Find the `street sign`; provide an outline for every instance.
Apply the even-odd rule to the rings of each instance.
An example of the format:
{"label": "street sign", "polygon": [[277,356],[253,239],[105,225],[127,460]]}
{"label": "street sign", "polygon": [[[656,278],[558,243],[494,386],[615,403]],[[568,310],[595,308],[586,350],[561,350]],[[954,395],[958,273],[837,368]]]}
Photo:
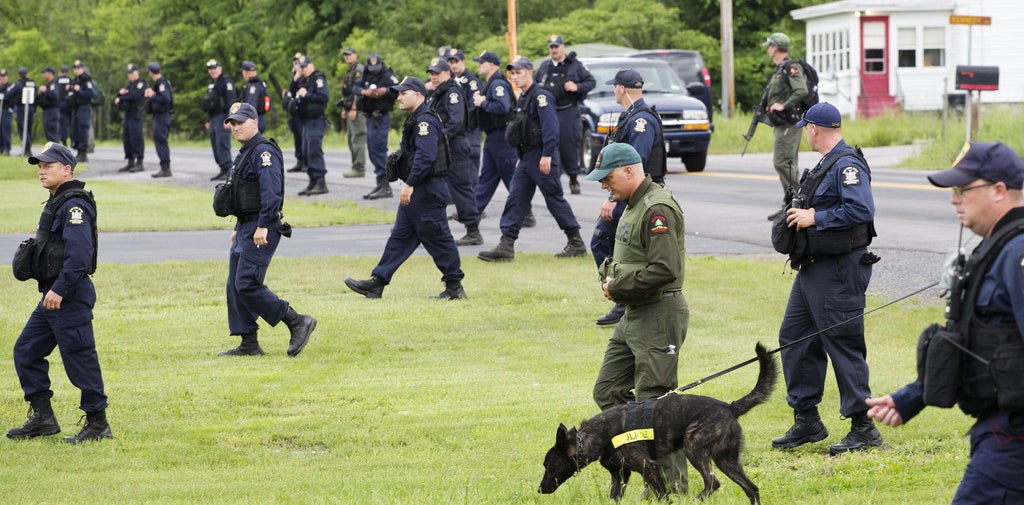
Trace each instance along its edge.
{"label": "street sign", "polygon": [[971,16],[950,14],[949,23],[956,25],[983,25],[987,26],[991,25],[992,18],[989,16]]}

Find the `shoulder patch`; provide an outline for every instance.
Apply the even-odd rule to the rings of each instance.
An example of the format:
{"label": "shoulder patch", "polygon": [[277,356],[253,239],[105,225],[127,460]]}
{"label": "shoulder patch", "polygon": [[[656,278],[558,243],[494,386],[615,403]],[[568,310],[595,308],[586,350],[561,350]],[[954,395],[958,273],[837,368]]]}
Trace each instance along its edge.
{"label": "shoulder patch", "polygon": [[430,134],[429,127],[429,122],[423,121],[418,123],[418,136],[426,136]]}
{"label": "shoulder patch", "polygon": [[449,94],[449,102],[452,104],[456,104],[460,103],[459,97],[458,93],[453,91],[453,92]]}
{"label": "shoulder patch", "polygon": [[234,89],[233,84],[234,83],[228,82],[225,87],[226,87],[226,89],[230,91]]}
{"label": "shoulder patch", "polygon": [[476,91],[478,90],[478,82],[474,80],[470,80],[469,82],[469,86],[471,90]]}
{"label": "shoulder patch", "polygon": [[399,80],[393,75],[391,75],[390,80],[395,84],[399,84]]}
{"label": "shoulder patch", "polygon": [[859,185],[861,181],[859,177],[859,169],[853,166],[843,168],[841,171],[842,177],[842,184],[845,188],[845,186]]}
{"label": "shoulder patch", "polygon": [[158,91],[162,93],[163,92],[164,92],[166,88],[165,89],[165,84],[161,83],[158,88]]}
{"label": "shoulder patch", "polygon": [[505,95],[505,90],[504,86],[499,85],[495,87],[494,95],[498,97],[504,97]]}
{"label": "shoulder patch", "polygon": [[93,83],[90,81],[89,80],[86,84],[86,86],[88,89],[92,89],[93,87]]}
{"label": "shoulder patch", "polygon": [[264,151],[261,155],[261,166],[268,167],[272,165],[272,157],[270,151]]}
{"label": "shoulder patch", "polygon": [[68,224],[73,225],[82,225],[84,222],[83,215],[84,217],[84,212],[81,207],[76,206],[72,207],[68,210]]}
{"label": "shoulder patch", "polygon": [[546,96],[547,95],[539,94],[537,96],[537,106],[541,108],[545,107],[549,104],[548,103]]}
{"label": "shoulder patch", "polygon": [[323,79],[319,78],[318,78],[316,82],[316,87],[318,88],[322,88],[324,87],[324,83]]}
{"label": "shoulder patch", "polygon": [[249,94],[256,94],[256,87],[255,85],[251,85],[249,88]]}
{"label": "shoulder patch", "polygon": [[797,63],[793,63],[789,65],[788,70],[787,70],[790,77],[793,77],[797,76],[800,72],[800,65]]}
{"label": "shoulder patch", "polygon": [[140,80],[136,85],[137,90],[138,89],[140,89],[144,88],[145,84]]}
{"label": "shoulder patch", "polygon": [[637,118],[634,123],[634,131],[638,133],[645,133],[647,130],[647,120],[643,118]]}
{"label": "shoulder patch", "polygon": [[651,236],[664,234],[669,232],[668,221],[665,215],[661,214],[655,214],[650,218],[649,225],[649,231]]}

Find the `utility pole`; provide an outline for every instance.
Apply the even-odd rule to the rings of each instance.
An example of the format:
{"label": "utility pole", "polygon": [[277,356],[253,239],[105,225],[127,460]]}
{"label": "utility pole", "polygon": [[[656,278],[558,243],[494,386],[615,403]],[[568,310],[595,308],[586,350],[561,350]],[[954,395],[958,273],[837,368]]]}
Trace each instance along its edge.
{"label": "utility pole", "polygon": [[517,47],[517,13],[516,0],[507,0],[507,20],[508,30],[506,34],[506,38],[509,45],[509,62],[513,61],[518,56]]}
{"label": "utility pole", "polygon": [[733,37],[732,0],[721,0],[720,4],[721,30],[722,88],[722,114],[724,118],[729,118],[735,109],[735,91]]}

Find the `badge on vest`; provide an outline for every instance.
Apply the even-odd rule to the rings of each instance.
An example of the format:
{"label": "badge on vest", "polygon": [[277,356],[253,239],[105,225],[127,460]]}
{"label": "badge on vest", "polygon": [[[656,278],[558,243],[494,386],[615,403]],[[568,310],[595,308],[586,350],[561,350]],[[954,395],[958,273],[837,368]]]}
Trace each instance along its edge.
{"label": "badge on vest", "polygon": [[84,213],[82,209],[76,206],[69,209],[69,218],[68,223],[72,225],[80,225],[84,223],[83,217]]}
{"label": "badge on vest", "polygon": [[268,151],[264,151],[261,155],[261,165],[264,167],[268,167],[272,165],[271,160],[271,153]]}
{"label": "badge on vest", "polygon": [[855,167],[851,166],[842,169],[842,186],[860,185],[859,170]]}
{"label": "badge on vest", "polygon": [[545,107],[548,105],[547,100],[545,95],[538,95],[537,97],[537,101],[538,107]]}
{"label": "badge on vest", "polygon": [[418,125],[419,130],[418,131],[418,135],[421,136],[425,136],[429,135],[429,125],[428,123],[424,121],[425,122],[420,122]]}
{"label": "badge on vest", "polygon": [[638,133],[643,133],[647,131],[647,120],[642,118],[637,118],[634,123],[634,131]]}

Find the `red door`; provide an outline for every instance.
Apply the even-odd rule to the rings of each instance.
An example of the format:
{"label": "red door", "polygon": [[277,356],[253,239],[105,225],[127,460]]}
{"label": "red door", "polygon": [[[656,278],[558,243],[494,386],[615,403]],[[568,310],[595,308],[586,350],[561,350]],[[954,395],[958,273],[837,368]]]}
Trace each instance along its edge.
{"label": "red door", "polygon": [[876,115],[883,110],[894,106],[895,102],[889,91],[889,57],[888,16],[866,16],[860,18],[861,64],[860,72],[861,82],[861,93],[858,99],[858,109],[862,116],[869,117]]}

